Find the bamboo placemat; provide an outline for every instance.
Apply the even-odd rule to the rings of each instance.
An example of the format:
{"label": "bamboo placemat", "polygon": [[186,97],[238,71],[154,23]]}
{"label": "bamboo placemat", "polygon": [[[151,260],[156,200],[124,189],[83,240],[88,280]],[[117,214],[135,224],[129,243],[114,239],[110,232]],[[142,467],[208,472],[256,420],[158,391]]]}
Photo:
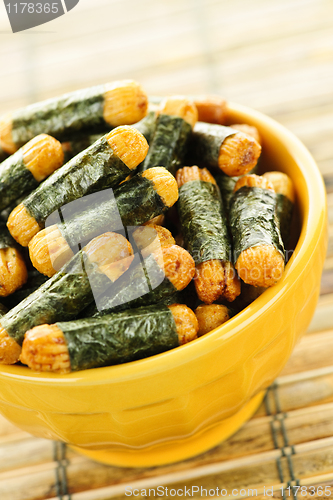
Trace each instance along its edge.
{"label": "bamboo placemat", "polygon": [[[322,281],[321,295],[315,315],[308,332],[299,343],[283,371],[268,392],[265,400],[254,417],[229,439],[209,452],[179,464],[147,469],[126,469],[100,465],[81,456],[62,444],[32,437],[0,417],[0,500],[126,500],[125,488],[154,488],[162,486],[177,490],[196,486],[207,490],[207,495],[196,494],[191,498],[222,498],[210,495],[212,489],[239,490],[229,498],[270,498],[266,488],[273,488],[273,498],[282,498],[281,486],[330,486],[333,497],[333,147],[333,36],[332,27],[333,5],[330,0],[236,0],[232,2],[217,0],[170,0],[166,2],[127,0],[96,0],[89,2],[82,0],[74,12],[53,23],[54,30],[13,36],[7,29],[6,17],[0,18],[1,39],[0,52],[0,112],[9,111],[28,103],[82,87],[120,78],[134,78],[140,81],[150,94],[166,95],[172,93],[195,94],[213,92],[267,113],[298,135],[314,156],[324,177],[328,195],[329,221],[329,244]],[[298,498],[321,498],[320,489],[303,496],[299,488]],[[102,9],[103,14],[98,22],[97,9]]]}

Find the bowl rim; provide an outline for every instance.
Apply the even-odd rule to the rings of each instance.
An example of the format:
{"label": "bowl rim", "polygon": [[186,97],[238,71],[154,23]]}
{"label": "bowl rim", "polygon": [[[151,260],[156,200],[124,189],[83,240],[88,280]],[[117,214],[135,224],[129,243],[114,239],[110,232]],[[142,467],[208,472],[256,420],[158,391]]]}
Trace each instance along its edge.
{"label": "bowl rim", "polygon": [[187,344],[163,353],[140,360],[129,362],[124,364],[98,368],[62,375],[51,373],[42,373],[34,372],[27,367],[16,365],[0,365],[0,379],[17,379],[31,383],[53,385],[70,386],[113,383],[123,382],[134,377],[143,377],[149,373],[162,372],[170,368],[170,362],[173,367],[181,365],[190,359],[194,359],[212,350],[211,346],[214,341],[223,338],[229,338],[243,327],[260,315],[264,305],[268,304],[272,308],[275,302],[279,299],[289,285],[300,278],[304,271],[304,261],[309,258],[318,244],[318,233],[312,229],[316,226],[321,233],[326,230],[326,192],[323,180],[315,161],[305,146],[293,133],[273,119],[262,113],[246,106],[230,102],[227,107],[231,112],[245,117],[248,123],[254,121],[269,129],[287,147],[298,166],[307,186],[307,199],[301,231],[297,244],[280,281],[275,285],[267,290],[252,303],[227,322],[209,333]]}

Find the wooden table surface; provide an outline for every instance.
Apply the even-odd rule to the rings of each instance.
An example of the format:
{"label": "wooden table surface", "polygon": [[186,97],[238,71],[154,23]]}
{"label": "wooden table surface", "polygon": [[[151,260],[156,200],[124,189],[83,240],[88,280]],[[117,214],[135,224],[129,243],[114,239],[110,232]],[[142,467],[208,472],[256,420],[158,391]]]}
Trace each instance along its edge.
{"label": "wooden table surface", "polygon": [[[197,485],[207,489],[207,495],[197,495],[192,498],[211,498],[209,488],[247,489],[232,498],[252,496],[248,489],[257,488],[257,498],[264,498],[264,486],[274,486],[274,498],[282,497],[278,486],[291,484],[331,486],[333,496],[333,169],[333,0],[235,0],[231,2],[220,0],[80,0],[79,5],[66,15],[48,24],[23,33],[12,34],[3,3],[0,7],[0,113],[68,91],[116,79],[131,78],[139,80],[150,95],[215,93],[268,114],[293,131],[311,151],[325,180],[328,195],[330,240],[322,281],[321,297],[311,326],[284,369],[268,393],[266,401],[252,419],[230,439],[203,455],[176,465],[145,469],[124,469],[104,466],[90,461],[59,444],[32,437],[0,418],[0,500],[36,500],[55,499],[90,500],[125,499],[125,487],[152,488],[162,484],[170,488]],[[309,489],[305,497],[320,498],[320,489],[312,496]]]}

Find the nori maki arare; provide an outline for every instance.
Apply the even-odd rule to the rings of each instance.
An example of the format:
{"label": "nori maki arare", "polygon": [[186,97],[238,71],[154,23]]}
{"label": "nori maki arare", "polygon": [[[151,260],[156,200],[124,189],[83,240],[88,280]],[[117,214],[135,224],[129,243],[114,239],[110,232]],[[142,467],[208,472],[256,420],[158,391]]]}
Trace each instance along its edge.
{"label": "nori maki arare", "polygon": [[285,249],[287,250],[291,234],[291,225],[294,207],[295,197],[295,193],[293,183],[289,176],[281,172],[275,171],[267,172],[262,176],[272,182],[276,195],[276,214],[281,234]]}
{"label": "nori maki arare", "polygon": [[171,97],[164,100],[160,105],[157,116],[154,131],[151,138],[149,151],[146,158],[141,167],[141,170],[146,170],[153,167],[159,166],[163,166],[174,175],[177,169],[183,165],[193,127],[197,120],[197,110],[193,102],[185,98],[179,97],[180,98]]}
{"label": "nori maki arare", "polygon": [[46,220],[54,211],[82,196],[119,185],[146,156],[148,149],[148,144],[142,134],[132,127],[124,126],[116,128],[57,170],[15,208],[9,217],[7,225],[14,239],[23,246],[27,246],[32,237],[43,228]]}
{"label": "nori maki arare", "polygon": [[238,274],[245,283],[259,287],[268,287],[273,285],[281,278],[285,263],[284,248],[276,217],[276,196],[272,184],[263,177],[252,174],[240,178],[235,187],[235,191],[230,204],[230,225],[234,246],[234,261]]}
{"label": "nori maki arare", "polygon": [[121,125],[132,124],[142,119],[147,114],[148,101],[147,96],[139,84],[131,80],[124,80],[80,90],[28,106],[5,116],[0,119],[0,146],[7,152],[11,154],[36,136],[42,133],[49,134],[59,140],[68,140],[71,135],[84,131],[96,131],[108,129]]}
{"label": "nori maki arare", "polygon": [[0,211],[6,208],[10,205],[24,193],[33,191],[44,179],[58,169],[63,164],[64,156],[61,145],[57,140],[50,136],[45,134],[41,134],[30,141],[23,147],[0,164]]}
{"label": "nori maki arare", "polygon": [[201,170],[194,166],[184,168],[178,171],[176,176],[179,188],[178,214],[186,247],[194,259],[196,266],[195,286],[199,299],[209,304],[223,297],[229,301],[233,301],[240,292],[240,284],[231,262],[231,242],[228,231],[227,222],[220,195],[215,179],[205,168]]}
{"label": "nori maki arare", "polygon": [[138,254],[135,257],[130,269],[113,285],[92,304],[83,313],[85,317],[97,317],[130,308],[135,308],[152,304],[169,302],[180,291],[186,288],[195,274],[195,267],[193,259],[186,250],[176,245],[166,245],[158,249],[144,258],[142,262]]}
{"label": "nori maki arare", "polygon": [[168,350],[191,341],[197,337],[198,323],[195,314],[187,306],[176,304],[168,306],[158,304],[124,311],[97,318],[91,318],[40,326],[31,330],[26,334],[22,350],[21,361],[34,369],[64,373],[80,370],[123,363],[148,357]]}
{"label": "nori maki arare", "polygon": [[191,143],[191,147],[193,154],[192,160],[202,166],[220,170],[229,176],[239,176],[245,174],[254,168],[259,158],[261,151],[261,146],[253,137],[226,126],[201,122],[197,122],[194,126]]}
{"label": "nori maki arare", "polygon": [[[18,251],[14,240],[29,247],[31,262],[51,279],[30,271],[28,283],[0,303],[0,363],[9,364],[19,360],[35,370],[62,373],[138,360],[179,346],[221,325],[239,310],[239,304],[225,306],[225,300],[232,302],[240,293],[240,275],[245,286],[257,291],[274,284],[281,276],[285,264],[282,240],[288,242],[294,195],[290,179],[280,172],[271,172],[262,177],[245,175],[256,166],[261,150],[257,129],[243,124],[227,127],[221,124],[230,122],[225,100],[173,97],[161,101],[147,114],[147,97],[139,85],[130,80],[76,92],[25,108],[0,119],[0,160],[11,154],[0,166],[0,215],[8,224],[12,237],[0,226],[0,250],[2,263],[8,263],[9,255]],[[59,158],[66,152],[68,162],[53,174],[33,157],[29,141],[34,144],[47,133],[54,135]],[[183,232],[179,240],[190,252],[176,245],[172,235],[166,228],[158,227],[156,240],[144,240],[143,233],[156,217],[161,217],[178,199],[177,181],[179,189],[178,213]],[[183,166],[188,151],[203,169]],[[166,225],[179,231],[178,222],[173,214],[166,214]],[[101,201],[100,191],[114,193],[112,197]],[[139,252],[134,257],[130,241]],[[7,287],[0,281],[0,294]],[[126,241],[119,246],[116,240]],[[50,174],[49,178],[37,187]]]}
{"label": "nori maki arare", "polygon": [[94,237],[106,231],[119,231],[126,227],[140,225],[163,213],[175,203],[178,198],[178,191],[177,184],[173,176],[164,167],[156,167],[136,175],[113,190],[108,190],[82,198],[68,207],[63,207],[60,214],[55,213],[56,217],[50,216],[54,223],[35,235],[29,244],[30,257],[33,264],[41,273],[51,276],[78,250],[78,248]]}
{"label": "nori maki arare", "polygon": [[[62,147],[65,158],[65,163],[89,147],[110,131],[110,126],[105,130],[93,134],[85,132],[82,132],[71,137],[62,143]],[[156,112],[150,111],[142,120],[132,125],[137,130],[144,136],[149,144],[155,129],[156,117]]]}
{"label": "nori maki arare", "polygon": [[94,300],[94,296],[102,292],[128,268],[132,259],[132,249],[128,241],[118,233],[106,233],[91,241],[87,246],[78,253],[55,275],[1,318],[0,323],[0,364],[11,364],[18,361],[25,332],[32,327],[43,323],[47,321],[68,320],[75,318],[78,314]]}

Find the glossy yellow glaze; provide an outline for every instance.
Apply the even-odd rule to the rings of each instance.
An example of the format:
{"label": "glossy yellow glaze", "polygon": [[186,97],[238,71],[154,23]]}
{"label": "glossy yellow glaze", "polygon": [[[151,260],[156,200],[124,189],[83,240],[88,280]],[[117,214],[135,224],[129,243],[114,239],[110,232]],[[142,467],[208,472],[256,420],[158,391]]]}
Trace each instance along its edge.
{"label": "glossy yellow glaze", "polygon": [[22,366],[0,366],[0,412],[19,427],[38,436],[62,440],[79,448],[96,460],[126,466],[144,466],[177,461],[205,451],[230,435],[253,413],[260,402],[260,392],[267,388],[285,365],[297,341],[306,330],[314,312],[319,294],[320,280],[327,244],[327,217],[325,191],[321,176],[312,157],[300,141],[284,128],[268,117],[238,105],[229,105],[230,123],[247,123],[257,126],[263,141],[263,164],[268,163],[270,170],[281,170],[291,177],[296,187],[296,198],[301,224],[301,233],[294,253],[287,265],[284,275],[278,284],[268,289],[249,306],[222,326],[184,346],[150,358],[118,366],[95,369],[61,376],[53,374],[37,374]]}

